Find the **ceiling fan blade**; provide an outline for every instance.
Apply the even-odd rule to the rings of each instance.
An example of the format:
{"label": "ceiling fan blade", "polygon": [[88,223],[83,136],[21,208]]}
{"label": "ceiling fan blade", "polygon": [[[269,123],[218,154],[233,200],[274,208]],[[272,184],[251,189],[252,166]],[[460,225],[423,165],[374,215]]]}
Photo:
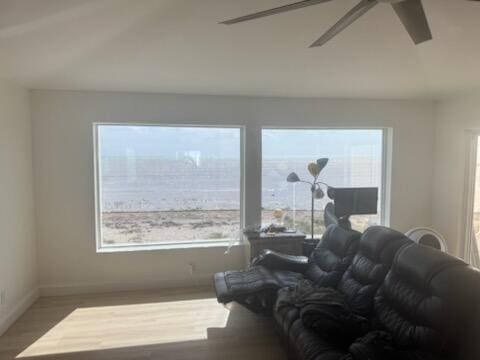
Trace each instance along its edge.
{"label": "ceiling fan blade", "polygon": [[404,0],[404,1],[392,4],[392,6],[398,16],[415,44],[419,44],[432,39],[432,35],[421,0]]}
{"label": "ceiling fan blade", "polygon": [[219,23],[221,24],[230,25],[238,23],[256,19],[281,13],[290,11],[306,7],[318,4],[333,1],[331,0],[306,0],[287,5],[251,14]]}
{"label": "ceiling fan blade", "polygon": [[378,0],[362,0],[343,17],[332,27],[316,41],[309,47],[317,47],[323,45],[330,40],[363,15],[376,5],[378,4]]}

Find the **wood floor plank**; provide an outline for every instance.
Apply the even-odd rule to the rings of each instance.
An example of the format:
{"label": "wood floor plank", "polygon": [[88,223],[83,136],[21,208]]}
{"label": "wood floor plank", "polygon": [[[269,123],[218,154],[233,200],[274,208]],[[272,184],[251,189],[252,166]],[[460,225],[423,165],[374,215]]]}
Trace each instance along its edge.
{"label": "wood floor plank", "polygon": [[282,360],[286,359],[270,319],[255,315],[238,305],[234,305],[229,309],[217,303],[211,289],[184,289],[180,290],[145,291],[60,297],[52,297],[40,298],[0,339],[0,360],[22,359],[27,360],[78,360],[82,359],[147,360],[221,360]]}

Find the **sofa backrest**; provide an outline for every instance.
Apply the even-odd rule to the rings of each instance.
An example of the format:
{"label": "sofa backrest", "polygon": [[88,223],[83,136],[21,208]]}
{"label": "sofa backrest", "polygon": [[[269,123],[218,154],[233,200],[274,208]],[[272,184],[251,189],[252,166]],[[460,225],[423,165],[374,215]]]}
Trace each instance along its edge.
{"label": "sofa backrest", "polygon": [[358,251],[355,255],[351,264],[344,274],[338,285],[337,289],[346,295],[347,300],[352,308],[356,313],[364,316],[368,316],[373,308],[373,301],[375,294],[387,275],[396,254],[400,248],[413,242],[404,235],[390,228],[378,226],[374,226],[367,229],[360,239]]}
{"label": "sofa backrest", "polygon": [[375,297],[375,302],[374,316],[377,326],[386,330],[392,334],[397,345],[402,348],[440,353],[448,359],[457,359],[460,352],[465,350],[478,306],[478,289],[480,285],[480,273],[469,266],[459,259],[429,247],[413,244],[400,250],[395,258],[393,265],[384,282]]}
{"label": "sofa backrest", "polygon": [[304,276],[318,286],[329,287],[336,287],[341,278],[348,267],[351,263],[354,256],[357,250],[359,241],[361,234],[357,231],[345,229],[337,225],[329,225],[323,235],[321,240],[310,256],[308,267]]}
{"label": "sofa backrest", "polygon": [[[480,359],[480,343],[479,339],[480,329],[480,285],[476,292],[476,305],[474,310],[470,312],[471,316],[467,334],[466,335],[465,342],[460,345],[461,349],[459,359],[462,360],[476,359]],[[480,271],[476,270],[478,279],[480,277]]]}

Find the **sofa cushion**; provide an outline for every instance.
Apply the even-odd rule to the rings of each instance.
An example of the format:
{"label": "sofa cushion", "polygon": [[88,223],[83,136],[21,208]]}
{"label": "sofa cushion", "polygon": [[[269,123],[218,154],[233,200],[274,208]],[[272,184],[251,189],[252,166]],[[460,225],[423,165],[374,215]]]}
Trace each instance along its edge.
{"label": "sofa cushion", "polygon": [[322,239],[318,245],[311,254],[305,276],[308,279],[318,286],[331,287],[336,287],[341,278],[351,262],[357,250],[359,241],[361,234],[353,230],[345,229],[337,225],[330,225],[323,234]]}
{"label": "sofa cushion", "polygon": [[305,360],[339,360],[347,354],[347,350],[318,336],[318,335],[305,327],[301,319],[296,319],[291,326],[289,336],[289,344],[295,345],[288,351],[296,356],[294,358]]}
{"label": "sofa cushion", "polygon": [[277,327],[281,333],[285,334],[289,334],[292,325],[296,320],[300,318],[299,309],[294,306],[288,306],[290,307],[285,306],[285,307],[276,308],[273,314]]}
{"label": "sofa cushion", "polygon": [[360,239],[358,251],[354,257],[352,263],[344,274],[338,285],[338,290],[345,294],[350,305],[353,310],[360,315],[364,316],[368,316],[373,307],[373,299],[376,292],[384,279],[390,268],[396,253],[402,247],[412,243],[412,241],[397,231],[387,228],[378,226],[374,226],[367,229]]}
{"label": "sofa cushion", "polygon": [[[474,310],[470,312],[471,318],[465,338],[464,346],[461,347],[461,354],[460,359],[480,359],[480,342],[478,339],[480,332],[480,285],[475,292],[475,298],[478,299]],[[478,279],[480,277],[480,271],[476,270]]]}
{"label": "sofa cushion", "polygon": [[429,247],[414,244],[400,250],[384,282],[375,297],[375,317],[377,325],[391,333],[398,347],[407,349],[411,348],[436,353],[440,353],[448,358],[455,358],[463,346],[463,341],[468,338],[467,333],[470,326],[469,319],[473,314],[479,299],[473,296],[472,290],[480,286],[480,277],[478,273],[459,259]]}

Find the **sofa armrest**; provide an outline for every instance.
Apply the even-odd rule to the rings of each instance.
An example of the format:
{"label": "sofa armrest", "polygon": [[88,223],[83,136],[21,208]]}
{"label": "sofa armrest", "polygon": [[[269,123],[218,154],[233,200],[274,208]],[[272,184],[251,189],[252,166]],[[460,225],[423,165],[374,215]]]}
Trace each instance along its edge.
{"label": "sofa armrest", "polygon": [[253,259],[252,266],[263,266],[269,269],[274,270],[283,270],[297,272],[302,273],[306,271],[308,264],[308,258],[304,256],[299,256],[289,255],[281,253],[266,249],[262,251],[260,255]]}

